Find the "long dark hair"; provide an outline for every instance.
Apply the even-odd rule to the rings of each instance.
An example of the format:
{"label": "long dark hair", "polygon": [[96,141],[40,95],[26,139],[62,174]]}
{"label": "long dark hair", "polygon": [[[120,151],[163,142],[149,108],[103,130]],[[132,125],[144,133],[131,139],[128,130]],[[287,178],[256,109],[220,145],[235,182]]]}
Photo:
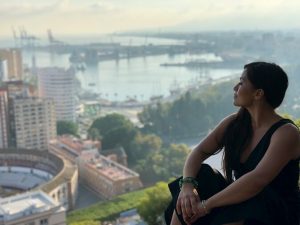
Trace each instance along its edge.
{"label": "long dark hair", "polygon": [[[236,117],[228,126],[224,135],[222,142],[224,147],[223,162],[223,169],[225,173],[226,178],[228,182],[233,182],[233,171],[239,166],[240,162],[240,157],[242,152],[245,148],[251,139],[253,135],[253,131],[251,122],[251,118],[250,114],[246,108],[241,107],[237,113]],[[246,75],[248,79],[256,89],[262,89],[267,102],[275,109],[281,104],[284,98],[286,90],[288,86],[288,79],[287,75],[280,66],[272,63],[260,62],[255,62],[244,65],[244,69],[246,70]]]}

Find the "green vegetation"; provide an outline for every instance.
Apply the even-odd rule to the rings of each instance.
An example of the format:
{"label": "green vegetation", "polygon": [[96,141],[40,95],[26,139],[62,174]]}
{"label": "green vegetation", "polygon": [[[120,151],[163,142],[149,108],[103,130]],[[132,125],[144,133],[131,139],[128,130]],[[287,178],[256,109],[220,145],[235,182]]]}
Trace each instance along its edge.
{"label": "green vegetation", "polygon": [[99,118],[94,121],[89,130],[89,131],[93,128],[95,128],[100,132],[98,133],[104,137],[107,135],[113,130],[117,129],[121,127],[128,127],[132,128],[133,126],[131,122],[124,116],[116,113],[113,113]]}
{"label": "green vegetation", "polygon": [[[67,221],[69,225],[82,225],[91,224],[91,225],[99,223],[99,221],[112,220],[119,216],[120,213],[127,210],[139,207],[141,203],[144,204],[146,200],[145,201],[145,196],[160,196],[160,201],[167,202],[170,198],[169,193],[166,187],[168,185],[165,183],[158,183],[156,186],[122,195],[118,196],[110,201],[102,202],[96,204],[86,208],[80,210],[76,210],[69,213],[67,217]],[[162,213],[164,211],[157,211],[157,215]],[[155,204],[159,204],[158,202]]]}
{"label": "green vegetation", "polygon": [[129,151],[131,143],[137,134],[138,130],[125,116],[118,114],[115,113],[104,116],[106,117],[101,117],[95,120],[91,126],[88,131],[88,136],[93,139],[97,138],[97,137],[101,139],[102,143],[102,149],[111,149],[120,146],[124,147],[128,157],[130,163],[132,163],[134,159],[134,156],[131,151]]}
{"label": "green vegetation", "polygon": [[162,146],[162,142],[161,138],[153,134],[145,135],[140,132],[138,132],[136,136],[134,138],[130,145],[130,150],[132,153],[132,158],[133,156],[132,162],[133,160],[136,164],[139,160],[145,159],[147,156],[153,152],[155,152],[160,151]]}
{"label": "green vegetation", "polygon": [[101,225],[101,222],[100,221],[92,220],[83,220],[85,221],[81,221],[73,223],[71,224],[78,225]]}
{"label": "green vegetation", "polygon": [[57,121],[57,135],[70,134],[76,136],[78,136],[78,125],[75,123],[71,121]]}
{"label": "green vegetation", "polygon": [[142,181],[146,183],[151,182],[151,183],[163,180],[166,181],[175,176],[181,175],[185,160],[191,149],[187,146],[183,144],[177,145],[172,143],[170,146],[160,149],[162,150],[149,153],[145,158],[138,161],[135,169],[140,175]]}
{"label": "green vegetation", "polygon": [[163,145],[161,138],[153,134],[144,134],[137,128],[124,116],[115,113],[96,119],[93,123],[89,130],[89,136],[93,138],[97,137],[101,138],[103,149],[114,148],[120,146],[124,147],[127,155],[129,164],[133,169],[139,173],[143,182],[148,184],[157,182],[162,180],[166,181],[175,174],[181,174],[184,162],[190,150],[185,144],[177,145],[173,144],[169,145]]}
{"label": "green vegetation", "polygon": [[145,196],[142,198],[138,207],[138,212],[141,217],[146,221],[148,225],[152,225],[163,224],[163,213],[169,203],[171,199],[168,188],[167,183],[159,182],[154,187],[150,188],[145,191]]}
{"label": "green vegetation", "polygon": [[188,92],[172,103],[158,103],[155,105],[147,105],[139,115],[140,122],[144,125],[143,132],[148,133],[154,133],[160,136],[175,139],[187,137],[197,137],[200,133],[207,132],[212,127],[221,119],[235,110],[232,103],[233,90],[232,92],[233,81],[207,87],[200,90],[196,90]]}

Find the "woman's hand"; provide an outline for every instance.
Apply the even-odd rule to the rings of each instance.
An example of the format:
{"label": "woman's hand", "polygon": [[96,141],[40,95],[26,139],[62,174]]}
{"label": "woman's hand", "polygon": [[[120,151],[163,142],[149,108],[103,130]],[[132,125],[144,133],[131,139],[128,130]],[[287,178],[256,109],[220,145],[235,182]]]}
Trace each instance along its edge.
{"label": "woman's hand", "polygon": [[199,214],[199,210],[198,208],[200,203],[200,199],[198,194],[196,190],[193,185],[189,183],[188,183],[183,184],[183,185],[177,200],[176,208],[177,212],[183,216],[184,221],[188,224],[190,224],[200,217]]}
{"label": "woman's hand", "polygon": [[208,201],[202,200],[201,202],[199,195],[197,191],[192,184],[187,183],[182,186],[182,188],[180,194],[179,194],[176,206],[176,209],[179,214],[182,214],[183,219],[185,223],[189,225],[193,223],[200,218],[210,213],[211,209],[212,209]]}
{"label": "woman's hand", "polygon": [[209,206],[207,205],[205,199],[203,202],[203,200],[198,203],[197,204],[197,212],[195,214],[190,217],[186,219],[185,218],[185,222],[189,225],[193,223],[200,218],[210,213],[211,209],[211,208],[207,207]]}

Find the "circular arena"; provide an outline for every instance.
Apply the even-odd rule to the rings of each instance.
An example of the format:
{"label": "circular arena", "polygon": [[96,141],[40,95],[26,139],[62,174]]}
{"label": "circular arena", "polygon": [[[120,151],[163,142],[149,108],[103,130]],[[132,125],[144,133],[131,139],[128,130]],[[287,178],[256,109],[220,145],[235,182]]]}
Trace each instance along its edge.
{"label": "circular arena", "polygon": [[35,150],[19,149],[0,149],[0,198],[16,194],[21,192],[40,189],[49,194],[51,197],[60,202],[68,209],[73,209],[77,195],[78,181],[78,172],[77,167],[64,159],[61,158],[48,152]]}

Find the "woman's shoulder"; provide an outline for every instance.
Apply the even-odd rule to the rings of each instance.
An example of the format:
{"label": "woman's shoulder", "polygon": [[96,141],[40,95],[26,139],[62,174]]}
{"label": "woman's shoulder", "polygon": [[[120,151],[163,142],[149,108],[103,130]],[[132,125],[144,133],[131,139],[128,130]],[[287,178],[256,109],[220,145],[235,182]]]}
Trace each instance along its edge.
{"label": "woman's shoulder", "polygon": [[237,113],[232,113],[234,114],[231,114],[227,116],[221,120],[220,125],[225,126],[223,127],[227,127],[230,123],[236,119],[237,115]]}
{"label": "woman's shoulder", "polygon": [[235,113],[231,114],[222,119],[219,123],[215,128],[214,130],[217,135],[221,140],[222,138],[224,134],[224,133],[231,122],[234,121],[237,115],[238,114]]}
{"label": "woman's shoulder", "polygon": [[300,137],[299,127],[292,121],[293,120],[283,118],[277,123],[283,122],[282,124],[277,130],[278,133],[284,136],[288,136],[292,135],[292,137]]}
{"label": "woman's shoulder", "polygon": [[278,128],[274,133],[271,140],[277,143],[283,143],[284,146],[288,147],[286,151],[288,151],[290,150],[291,152],[296,158],[300,156],[300,135],[299,128],[291,121],[287,121],[287,122]]}

